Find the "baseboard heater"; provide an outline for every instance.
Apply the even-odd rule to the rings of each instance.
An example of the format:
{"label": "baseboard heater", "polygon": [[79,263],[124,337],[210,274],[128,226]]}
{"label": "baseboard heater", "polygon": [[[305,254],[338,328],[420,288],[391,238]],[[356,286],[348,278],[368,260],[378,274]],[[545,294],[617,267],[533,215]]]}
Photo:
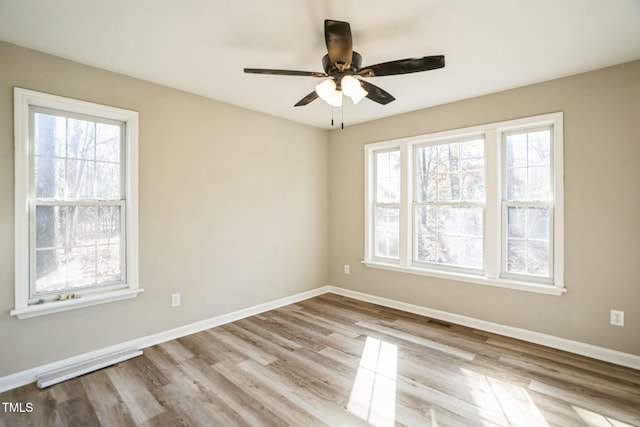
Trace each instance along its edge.
{"label": "baseboard heater", "polygon": [[50,386],[103,368],[138,356],[143,355],[142,351],[135,348],[130,348],[115,352],[74,364],[48,372],[42,373],[36,377],[38,388],[45,388]]}

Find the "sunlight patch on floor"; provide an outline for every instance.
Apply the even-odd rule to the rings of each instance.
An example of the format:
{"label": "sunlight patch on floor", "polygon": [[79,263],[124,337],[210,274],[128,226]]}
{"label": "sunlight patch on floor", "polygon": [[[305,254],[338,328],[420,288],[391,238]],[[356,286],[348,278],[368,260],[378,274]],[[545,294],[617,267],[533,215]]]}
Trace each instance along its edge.
{"label": "sunlight patch on floor", "polygon": [[367,337],[347,407],[348,411],[377,427],[395,426],[395,408],[397,365],[397,346],[371,337]]}
{"label": "sunlight patch on floor", "polygon": [[572,406],[575,411],[584,421],[587,425],[595,427],[633,427],[632,425],[603,415],[589,410],[572,405]]}
{"label": "sunlight patch on floor", "polygon": [[549,425],[544,416],[525,388],[498,380],[493,378],[488,378],[490,384],[495,396],[501,407],[504,414],[509,422],[511,426],[525,426],[534,425],[540,427],[548,427]]}
{"label": "sunlight patch on floor", "polygon": [[506,382],[466,369],[460,369],[469,384],[468,390],[475,405],[485,411],[490,411],[493,415],[485,414],[492,422],[512,426],[527,426],[534,425],[538,427],[548,427],[549,425],[545,418],[525,388]]}

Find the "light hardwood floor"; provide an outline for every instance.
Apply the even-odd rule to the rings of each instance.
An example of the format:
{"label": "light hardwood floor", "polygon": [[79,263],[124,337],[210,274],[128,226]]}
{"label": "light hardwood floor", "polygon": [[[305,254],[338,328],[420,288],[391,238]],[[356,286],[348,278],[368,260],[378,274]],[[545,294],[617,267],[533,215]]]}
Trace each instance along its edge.
{"label": "light hardwood floor", "polygon": [[640,371],[634,370],[524,342],[330,294],[324,295],[145,349],[144,356],[41,390],[31,385],[0,394],[0,402],[32,402],[32,413],[11,414],[0,411],[0,426],[94,426],[171,426],[175,425],[232,426],[317,426],[405,425],[410,426],[640,426]]}

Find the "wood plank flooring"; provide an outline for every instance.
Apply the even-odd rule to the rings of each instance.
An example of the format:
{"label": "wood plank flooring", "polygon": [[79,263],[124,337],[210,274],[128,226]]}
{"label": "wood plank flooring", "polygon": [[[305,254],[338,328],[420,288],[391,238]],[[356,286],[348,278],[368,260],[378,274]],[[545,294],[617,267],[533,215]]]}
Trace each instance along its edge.
{"label": "wood plank flooring", "polygon": [[145,349],[142,356],[40,391],[34,384],[0,394],[0,401],[34,405],[32,413],[7,413],[0,406],[0,426],[286,426],[496,426],[640,426],[640,372],[564,352],[330,294],[324,295]]}

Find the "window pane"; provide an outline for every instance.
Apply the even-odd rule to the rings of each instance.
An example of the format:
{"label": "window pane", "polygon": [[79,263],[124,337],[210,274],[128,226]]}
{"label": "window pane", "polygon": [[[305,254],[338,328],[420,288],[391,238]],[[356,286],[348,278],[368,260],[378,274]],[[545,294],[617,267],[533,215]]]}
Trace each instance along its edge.
{"label": "window pane", "polygon": [[436,263],[436,240],[437,208],[426,206],[418,206],[415,211],[415,243],[417,252],[414,256],[416,261]]}
{"label": "window pane", "polygon": [[66,160],[50,157],[44,157],[36,156],[34,160],[35,162],[34,176],[35,194],[37,198],[64,198],[64,193],[66,175],[65,177]]}
{"label": "window pane", "polygon": [[104,206],[98,208],[97,227],[97,242],[100,244],[112,244],[120,242],[121,224],[121,214],[119,206]]}
{"label": "window pane", "polygon": [[426,235],[418,234],[416,244],[417,248],[416,261],[431,263],[436,263],[436,246],[437,240],[435,236]]}
{"label": "window pane", "polygon": [[462,186],[461,199],[467,201],[480,201],[484,200],[484,171],[479,170],[464,173],[461,175],[462,179]]}
{"label": "window pane", "polygon": [[449,236],[439,236],[436,247],[436,263],[439,264],[454,265],[458,264],[458,259],[459,247],[458,243],[459,239],[455,237]]}
{"label": "window pane", "polygon": [[95,159],[95,123],[90,121],[71,118],[67,118],[67,157],[77,159],[91,160]]}
{"label": "window pane", "polygon": [[120,245],[101,245],[97,247],[96,283],[102,283],[117,282],[122,280]]}
{"label": "window pane", "polygon": [[121,174],[120,165],[116,163],[96,162],[96,198],[103,200],[117,200],[121,199]]}
{"label": "window pane", "polygon": [[71,222],[68,233],[71,237],[70,245],[75,246],[96,245],[97,219],[97,206],[77,206],[75,207],[69,207],[71,218]]}
{"label": "window pane", "polygon": [[67,266],[67,251],[62,247],[57,249],[37,250],[35,263],[36,265],[36,273],[34,293],[41,293],[66,288]]}
{"label": "window pane", "polygon": [[376,159],[376,178],[386,177],[390,176],[389,175],[389,152],[375,153]]}
{"label": "window pane", "polygon": [[121,126],[99,123],[96,126],[96,160],[101,161],[120,162],[121,138]]}
{"label": "window pane", "polygon": [[391,258],[399,258],[399,208],[376,207],[375,229],[374,238],[375,256]]}
{"label": "window pane", "polygon": [[400,201],[400,178],[389,177],[387,178],[379,178],[377,181],[377,195],[376,200],[380,203],[396,203]]}
{"label": "window pane", "polygon": [[507,167],[527,167],[527,141],[526,134],[516,134],[507,136],[506,141],[506,161]]}
{"label": "window pane", "polygon": [[527,162],[528,166],[550,166],[550,160],[551,156],[550,151],[550,130],[544,130],[542,131],[532,132],[528,134],[528,143],[527,150],[528,160]]}
{"label": "window pane", "polygon": [[507,239],[507,271],[513,273],[517,273],[526,274],[526,242],[522,240],[517,240]]}
{"label": "window pane", "polygon": [[527,235],[529,239],[548,241],[549,239],[549,228],[550,212],[549,208],[527,208]]}
{"label": "window pane", "polygon": [[525,238],[526,222],[526,208],[509,207],[507,210],[507,238],[513,239],[514,238],[522,239]]}
{"label": "window pane", "polygon": [[416,193],[418,201],[433,201],[437,200],[437,186],[436,182],[437,162],[437,147],[429,146],[419,147],[415,148],[416,164]]}
{"label": "window pane", "polygon": [[507,170],[507,200],[527,200],[527,168],[512,168]]}
{"label": "window pane", "polygon": [[527,273],[532,275],[545,276],[549,275],[549,242],[533,241],[527,241]]}
{"label": "window pane", "polygon": [[473,237],[483,237],[483,210],[480,208],[459,208],[460,216],[460,227],[462,236]]}
{"label": "window pane", "polygon": [[527,176],[528,185],[527,200],[550,200],[550,171],[549,167],[542,166],[544,167],[532,167],[528,168],[528,178]]}
{"label": "window pane", "polygon": [[58,157],[66,157],[66,118],[42,113],[34,113],[34,144],[35,154],[39,156]]}
{"label": "window pane", "polygon": [[64,232],[67,226],[67,206],[36,206],[35,224],[36,230],[36,249],[61,247],[65,245],[64,238]]}
{"label": "window pane", "polygon": [[439,159],[438,164],[439,171],[443,173],[454,173],[458,171],[459,163],[459,148],[460,148],[458,143],[453,143],[451,144],[444,144],[438,146]]}
{"label": "window pane", "polygon": [[484,139],[477,139],[475,140],[466,141],[461,144],[461,150],[462,168],[463,170],[474,169],[480,169],[484,168]]}
{"label": "window pane", "polygon": [[84,160],[72,160],[70,159],[66,161],[67,168],[66,181],[66,198],[71,199],[94,199],[95,166],[95,162]]}
{"label": "window pane", "polygon": [[436,175],[438,191],[437,196],[439,201],[457,201],[460,199],[459,182],[459,174],[439,173],[441,174]]}
{"label": "window pane", "polygon": [[481,269],[483,265],[483,238],[473,238],[467,237],[465,238],[461,238],[460,247],[459,265],[466,267]]}
{"label": "window pane", "polygon": [[95,269],[96,263],[96,247],[93,245],[90,246],[74,247],[70,249],[71,256],[67,265],[67,280],[66,287],[70,289],[92,285],[96,283],[96,273]]}

